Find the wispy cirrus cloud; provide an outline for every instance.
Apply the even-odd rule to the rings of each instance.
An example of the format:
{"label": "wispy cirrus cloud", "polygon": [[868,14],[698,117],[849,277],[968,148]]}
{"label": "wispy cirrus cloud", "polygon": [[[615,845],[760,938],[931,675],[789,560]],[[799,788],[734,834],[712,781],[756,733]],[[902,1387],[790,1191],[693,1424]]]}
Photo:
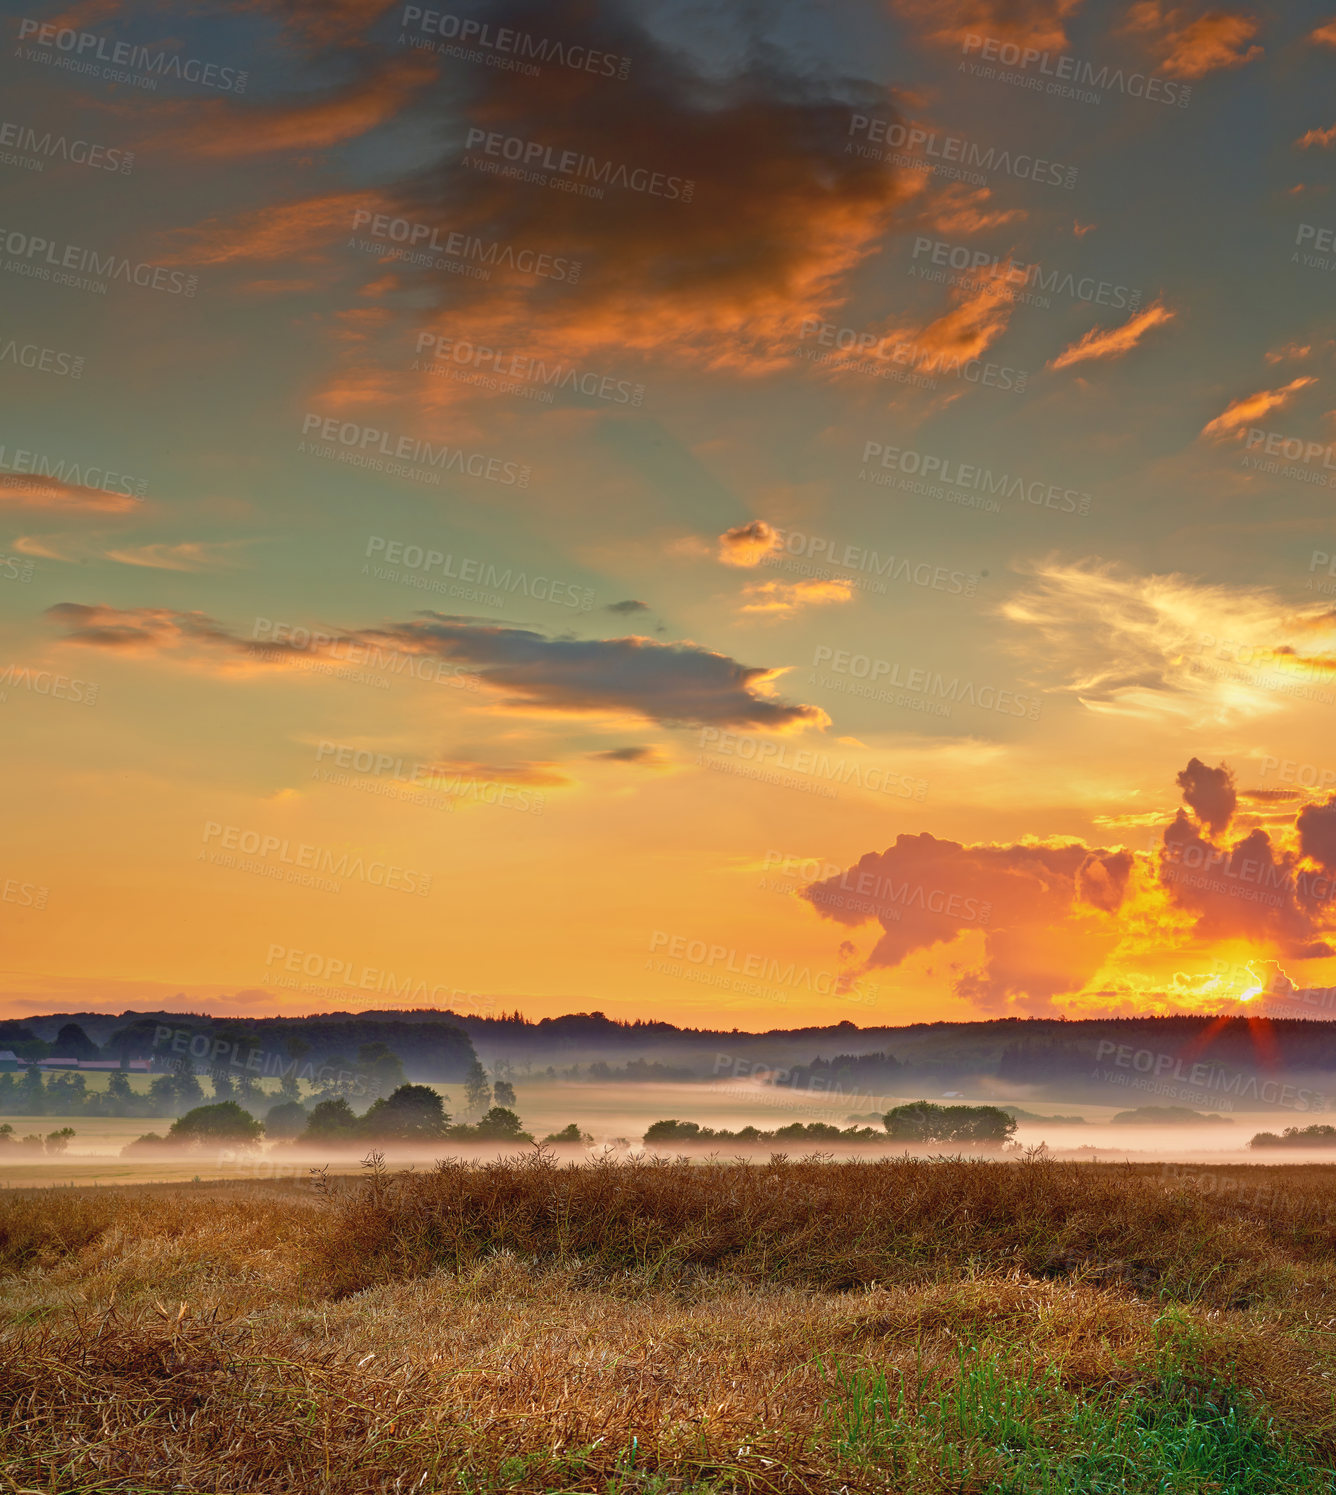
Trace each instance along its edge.
{"label": "wispy cirrus cloud", "polygon": [[1048,368],[1055,371],[1086,361],[1121,357],[1139,345],[1142,339],[1153,329],[1174,319],[1176,313],[1157,300],[1119,326],[1110,328],[1095,327],[1091,329],[1048,364]]}
{"label": "wispy cirrus cloud", "polygon": [[1129,9],[1123,30],[1137,39],[1153,59],[1156,69],[1167,76],[1195,81],[1217,70],[1238,68],[1264,55],[1262,46],[1252,43],[1260,27],[1255,17],[1244,13],[1212,9],[1203,11],[1193,4],[1166,8],[1161,0],[1138,0]]}
{"label": "wispy cirrus cloud", "polygon": [[1278,683],[1329,679],[1336,670],[1336,615],[1328,608],[1296,609],[1267,590],[1198,582],[1182,574],[1134,574],[1110,565],[1049,563],[1035,567],[1030,584],[1001,606],[1001,615],[1033,636],[1016,642],[1019,650],[1056,676],[1054,689],[1076,697],[1086,708],[1100,714],[1146,719],[1183,720],[1195,726],[1228,724],[1278,711],[1288,703]]}
{"label": "wispy cirrus cloud", "polygon": [[1067,45],[1066,21],[1079,10],[1082,0],[891,0],[892,9],[928,41],[943,46],[959,47],[971,36],[980,36],[1042,49],[1061,49]]}
{"label": "wispy cirrus cloud", "polygon": [[1301,391],[1317,382],[1316,376],[1299,376],[1285,385],[1274,389],[1258,391],[1231,402],[1222,413],[1203,426],[1201,436],[1214,440],[1225,440],[1236,436],[1263,417],[1285,406]]}
{"label": "wispy cirrus cloud", "polygon": [[120,514],[133,512],[142,506],[142,500],[132,495],[76,483],[59,478],[6,472],[0,480],[0,511],[9,508],[52,512]]}

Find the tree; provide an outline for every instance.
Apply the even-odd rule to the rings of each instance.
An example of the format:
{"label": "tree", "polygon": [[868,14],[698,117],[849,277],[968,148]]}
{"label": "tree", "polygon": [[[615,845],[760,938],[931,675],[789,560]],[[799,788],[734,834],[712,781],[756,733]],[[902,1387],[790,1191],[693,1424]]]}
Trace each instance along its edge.
{"label": "tree", "polygon": [[55,1057],[72,1058],[91,1061],[101,1057],[101,1050],[89,1037],[78,1023],[67,1023],[61,1027],[55,1038],[53,1048]]}
{"label": "tree", "polygon": [[513,1108],[517,1103],[513,1084],[505,1080],[497,1080],[493,1086],[495,1105]]}
{"label": "tree", "polygon": [[20,1090],[18,1098],[21,1114],[34,1116],[44,1114],[46,1110],[42,1073],[34,1063],[27,1068]]}
{"label": "tree", "polygon": [[181,1055],[174,1063],[172,1073],[170,1077],[172,1098],[178,1110],[187,1107],[203,1099],[203,1091],[195,1074],[193,1066],[189,1058]]}
{"label": "tree", "polygon": [[168,1142],[182,1142],[192,1145],[217,1142],[243,1145],[258,1142],[263,1132],[263,1125],[234,1102],[229,1101],[194,1108],[172,1124],[167,1136]]}
{"label": "tree", "polygon": [[560,1144],[573,1143],[587,1146],[593,1143],[592,1135],[581,1130],[577,1123],[572,1122],[559,1132],[550,1133],[542,1139],[545,1144]]}
{"label": "tree", "polygon": [[57,1155],[62,1154],[66,1151],[69,1142],[76,1134],[73,1128],[64,1127],[47,1134],[45,1141],[45,1150],[48,1155]]}
{"label": "tree", "polygon": [[468,1112],[472,1116],[481,1113],[488,1107],[492,1099],[492,1089],[486,1071],[479,1060],[475,1058],[470,1066],[465,1078],[465,1093]]}
{"label": "tree", "polygon": [[922,1100],[889,1110],[882,1119],[887,1132],[893,1140],[929,1143],[975,1143],[1000,1144],[1010,1139],[1017,1128],[1016,1120],[998,1108],[990,1106],[958,1106],[944,1107]]}
{"label": "tree", "polygon": [[702,1129],[698,1123],[681,1121],[676,1119],[659,1120],[651,1125],[646,1131],[643,1140],[647,1143],[685,1141],[699,1138]]}
{"label": "tree", "polygon": [[372,1101],[387,1096],[405,1083],[406,1078],[400,1058],[385,1043],[377,1041],[360,1046],[358,1052],[358,1066],[365,1071],[367,1091]]}
{"label": "tree", "polygon": [[345,1098],[341,1096],[321,1101],[314,1106],[308,1118],[305,1131],[301,1135],[298,1141],[325,1144],[351,1141],[357,1137],[359,1124],[358,1119]]}
{"label": "tree", "polygon": [[277,1139],[289,1139],[297,1136],[307,1127],[308,1115],[301,1102],[281,1101],[270,1107],[265,1117],[264,1129],[267,1136]]}
{"label": "tree", "polygon": [[285,1048],[291,1062],[284,1071],[280,1083],[280,1093],[285,1100],[296,1102],[300,1099],[298,1072],[301,1058],[311,1050],[311,1045],[298,1034],[293,1034],[286,1039]]}
{"label": "tree", "polygon": [[444,1108],[440,1095],[428,1085],[405,1084],[394,1091],[389,1097],[378,1099],[361,1120],[359,1131],[369,1139],[385,1141],[415,1141],[439,1139],[444,1136],[450,1119]]}
{"label": "tree", "polygon": [[227,1101],[235,1098],[235,1086],[231,1077],[225,1067],[218,1065],[209,1071],[209,1077],[212,1083],[215,1099],[219,1101]]}
{"label": "tree", "polygon": [[501,1107],[492,1107],[471,1131],[478,1139],[517,1142],[533,1142],[532,1135],[522,1130],[521,1120],[515,1112]]}

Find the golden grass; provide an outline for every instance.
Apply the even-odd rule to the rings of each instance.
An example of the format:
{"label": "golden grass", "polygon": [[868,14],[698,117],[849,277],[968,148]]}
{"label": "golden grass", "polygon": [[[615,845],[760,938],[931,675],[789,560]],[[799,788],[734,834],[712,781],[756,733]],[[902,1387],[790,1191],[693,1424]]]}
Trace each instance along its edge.
{"label": "golden grass", "polygon": [[973,1490],[1042,1488],[1001,1482],[1007,1455],[971,1434],[968,1478],[945,1470],[937,1448],[850,1431],[851,1390],[879,1378],[900,1387],[906,1427],[925,1426],[969,1376],[970,1357],[992,1356],[1021,1382],[1051,1371],[1057,1397],[1197,1402],[1225,1384],[1243,1388],[1314,1461],[1336,1457],[1332,1173],[1319,1167],[1243,1170],[1284,1179],[1247,1205],[1145,1169],[1020,1164],[813,1163],[575,1167],[502,1164],[335,1184],[324,1197],[295,1186],[230,1184],[14,1194],[1,1198],[0,1484],[13,1491],[288,1491]]}

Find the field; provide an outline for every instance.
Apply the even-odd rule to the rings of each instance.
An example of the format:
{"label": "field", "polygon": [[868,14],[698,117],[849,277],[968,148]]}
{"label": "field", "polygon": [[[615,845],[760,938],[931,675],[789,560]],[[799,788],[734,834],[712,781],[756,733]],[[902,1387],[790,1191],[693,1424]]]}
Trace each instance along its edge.
{"label": "field", "polygon": [[1037,1160],[566,1164],[535,1158],[305,1183],[235,1182],[7,1192],[0,1200],[0,1472],[9,1491],[616,1492],[1142,1492],[1247,1495],[1336,1490],[1336,1173],[1324,1166],[1226,1167],[1177,1176],[1162,1168]]}

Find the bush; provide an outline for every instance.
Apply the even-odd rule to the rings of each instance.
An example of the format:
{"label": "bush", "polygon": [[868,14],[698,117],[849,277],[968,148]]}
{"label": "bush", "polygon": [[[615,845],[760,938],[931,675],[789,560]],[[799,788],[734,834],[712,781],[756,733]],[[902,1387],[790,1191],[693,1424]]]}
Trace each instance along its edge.
{"label": "bush", "polygon": [[559,1132],[550,1133],[542,1139],[545,1145],[576,1144],[587,1146],[592,1144],[593,1140],[592,1135],[581,1130],[577,1123],[572,1122]]}

